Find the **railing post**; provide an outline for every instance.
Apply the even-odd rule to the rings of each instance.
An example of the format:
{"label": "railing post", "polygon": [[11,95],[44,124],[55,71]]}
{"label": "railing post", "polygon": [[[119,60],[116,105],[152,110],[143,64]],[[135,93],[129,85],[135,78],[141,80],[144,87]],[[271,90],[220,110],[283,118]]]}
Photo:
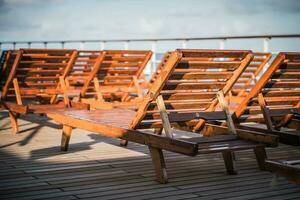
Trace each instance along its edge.
{"label": "railing post", "polygon": [[[268,52],[269,50],[269,40],[272,38],[264,38],[263,41],[263,52]],[[258,76],[256,77],[259,78],[260,78],[263,73],[265,73],[265,72],[268,68],[269,67],[269,63],[266,63],[265,65]]]}
{"label": "railing post", "polygon": [[65,42],[63,41],[59,42],[61,43],[61,48],[64,49],[65,47]]}
{"label": "railing post", "polygon": [[221,50],[225,48],[225,43],[226,39],[224,38],[225,39],[221,39],[219,45],[219,49],[221,49]]}
{"label": "railing post", "polygon": [[47,48],[47,44],[49,44],[47,42],[43,42],[44,46],[44,48]]}
{"label": "railing post", "polygon": [[125,41],[124,44],[124,50],[128,50],[129,48],[129,41]]}
{"label": "railing post", "polygon": [[269,50],[269,42],[271,38],[264,38],[263,43],[263,50],[264,52],[268,52]]}
{"label": "railing post", "polygon": [[182,43],[182,48],[185,49],[187,48],[187,44],[188,40],[183,40]]}
{"label": "railing post", "polygon": [[156,49],[157,41],[155,40],[153,41],[152,41],[151,45],[151,49],[153,53],[151,61],[150,72],[150,74],[153,74],[154,70],[155,72],[156,62]]}
{"label": "railing post", "polygon": [[100,44],[101,51],[102,50],[106,49],[105,48],[105,41],[101,41]]}
{"label": "railing post", "polygon": [[80,49],[82,50],[86,48],[83,46],[85,46],[85,42],[83,41],[81,41],[80,44]]}

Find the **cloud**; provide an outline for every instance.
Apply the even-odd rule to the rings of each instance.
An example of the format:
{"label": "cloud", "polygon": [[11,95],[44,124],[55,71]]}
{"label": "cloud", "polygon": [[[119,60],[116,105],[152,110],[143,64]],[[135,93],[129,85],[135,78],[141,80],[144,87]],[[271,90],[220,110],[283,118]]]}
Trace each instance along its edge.
{"label": "cloud", "polygon": [[161,20],[153,19],[147,19],[143,17],[139,19],[139,23],[141,31],[147,34],[154,34],[160,31],[163,26],[163,22]]}
{"label": "cloud", "polygon": [[149,37],[153,38],[172,37],[195,37],[208,36],[231,35],[272,34],[279,34],[285,31],[292,33],[300,33],[300,28],[297,24],[300,17],[300,1],[294,0],[287,0],[283,1],[275,0],[255,0],[247,1],[229,0],[225,1],[221,0],[200,1],[196,0],[163,0],[165,1],[155,0],[150,1],[142,0],[116,0],[112,1],[106,0],[92,0],[88,1],[70,0],[49,0],[45,1],[37,0],[0,0],[0,36],[1,40],[52,40],[75,39],[104,39],[144,38]]}

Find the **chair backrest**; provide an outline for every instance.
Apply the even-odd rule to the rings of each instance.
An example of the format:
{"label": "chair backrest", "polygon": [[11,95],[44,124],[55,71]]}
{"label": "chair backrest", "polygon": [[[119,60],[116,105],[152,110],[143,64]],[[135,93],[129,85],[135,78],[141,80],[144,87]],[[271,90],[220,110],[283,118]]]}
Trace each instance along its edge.
{"label": "chair backrest", "polygon": [[45,103],[50,103],[50,99],[55,98],[57,94],[62,94],[62,92],[59,88],[59,77],[65,77],[70,71],[72,67],[76,55],[76,51],[71,49],[21,49],[17,51],[17,54],[3,90],[3,97],[7,100],[16,100],[17,96],[23,100],[30,100],[39,101]]}
{"label": "chair backrest", "polygon": [[250,64],[248,65],[246,69],[237,81],[235,85],[233,86],[232,93],[235,96],[245,96],[255,84],[256,81],[263,69],[271,58],[273,54],[266,52],[253,52],[254,57]]}
{"label": "chair backrest", "polygon": [[281,52],[276,57],[270,66],[261,77],[249,93],[244,99],[234,113],[234,116],[239,122],[246,121],[265,122],[271,129],[273,125],[284,124],[289,120],[293,112],[300,108],[300,53],[288,52]]}
{"label": "chair backrest", "polygon": [[93,85],[92,87],[90,83],[94,80],[93,79],[96,75],[100,67],[105,56],[105,51],[87,50],[79,50],[76,55],[76,59],[73,65],[72,69],[69,74],[66,78],[67,81],[66,81],[68,88],[73,89],[77,89],[80,91],[80,95],[82,96],[86,96],[88,91],[93,90]]}
{"label": "chair backrest", "polygon": [[[123,88],[126,92],[126,88],[135,86],[134,79],[139,80],[143,74],[143,71],[152,55],[152,51],[132,50],[105,50],[106,54],[104,60],[101,65],[98,71],[96,76],[98,79],[100,87]],[[111,92],[107,92],[107,94],[103,94],[104,97],[110,99],[119,95],[114,95],[112,89]],[[110,93],[113,95],[111,97]]]}
{"label": "chair backrest", "polygon": [[[183,113],[192,113],[210,111],[215,111],[218,105],[217,94],[221,90],[225,95],[228,94],[233,85],[249,63],[253,57],[252,51],[220,50],[177,50],[170,54],[166,60],[162,60],[164,66],[155,82],[152,85],[129,128],[139,129],[148,128],[161,128],[162,124],[158,108],[156,102],[157,96],[162,95],[168,113],[172,112]],[[187,127],[189,128],[194,127],[198,120],[193,119],[184,121],[180,120],[180,123],[172,122],[172,125],[180,128]]]}
{"label": "chair backrest", "polygon": [[[149,81],[149,87],[154,83],[159,76],[160,73],[165,66],[166,60],[168,59],[172,52],[166,52],[161,60],[161,61],[156,68],[156,69],[153,73]],[[207,60],[212,60],[212,58],[202,58],[203,62],[205,60],[209,61]]]}

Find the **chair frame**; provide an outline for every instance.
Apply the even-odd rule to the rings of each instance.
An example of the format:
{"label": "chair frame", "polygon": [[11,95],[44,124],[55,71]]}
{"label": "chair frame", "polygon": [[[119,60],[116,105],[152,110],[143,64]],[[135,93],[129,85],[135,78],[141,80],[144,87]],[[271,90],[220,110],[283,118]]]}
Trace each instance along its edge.
{"label": "chair frame", "polygon": [[[223,157],[228,174],[235,174],[233,152],[238,150],[253,149],[255,153],[260,169],[264,169],[264,162],[266,158],[265,145],[276,146],[279,139],[275,136],[253,131],[247,131],[235,128],[232,123],[231,117],[228,112],[224,94],[229,92],[232,86],[248,63],[252,59],[251,51],[243,52],[247,55],[241,66],[237,69],[238,71],[229,82],[218,94],[223,110],[221,111],[212,111],[188,113],[167,112],[165,108],[165,104],[159,93],[173,72],[178,63],[182,58],[182,51],[178,50],[171,53],[170,57],[165,61],[165,66],[162,70],[158,78],[149,90],[137,112],[130,110],[120,109],[85,111],[61,111],[63,112],[56,111],[47,113],[48,117],[52,118],[57,122],[63,124],[63,130],[61,144],[61,150],[68,150],[72,129],[77,128],[94,132],[105,136],[118,138],[125,140],[147,145],[150,151],[155,171],[159,181],[165,184],[168,180],[166,170],[166,166],[162,150],[170,151],[190,156],[194,156],[198,154],[215,153],[221,152]],[[208,125],[216,130],[227,133],[233,133],[232,135],[218,136],[209,138],[203,137],[192,138],[188,140],[181,138],[174,138],[172,132],[179,131],[171,128],[171,123],[176,122],[188,121],[192,119],[202,119],[206,120],[225,119],[231,124],[230,129],[224,126]],[[142,119],[146,116],[146,112],[149,105],[153,100],[157,104],[162,122],[161,126],[164,130],[166,134],[152,133],[145,131],[139,130]],[[221,54],[221,50],[202,50],[201,54],[216,55]],[[231,145],[221,148],[213,148],[212,145],[223,143]],[[224,51],[229,54],[237,51]],[[198,51],[189,50],[193,54]]]}
{"label": "chair frame", "polygon": [[[80,109],[87,109],[87,106],[79,103],[71,102],[69,100],[65,95],[62,102],[58,102],[57,98],[60,93],[62,95],[66,92],[62,91],[65,89],[61,84],[63,79],[71,70],[76,53],[76,50],[72,50],[46,49],[21,49],[15,51],[17,54],[15,58],[9,74],[6,81],[2,91],[1,104],[4,109],[8,110],[13,132],[15,134],[19,132],[19,128],[17,123],[17,119],[20,114],[25,115],[30,113],[43,114],[50,108],[53,109],[62,109],[68,107],[72,107]],[[66,56],[68,51],[70,54],[67,63],[64,63],[65,66],[60,77],[54,76],[53,78],[57,79],[57,85],[53,88],[47,88],[43,89],[31,88],[24,90],[20,87],[20,80],[16,77],[19,73],[17,71],[24,55],[31,58],[55,60],[59,58],[57,57],[48,55],[57,52],[65,52]],[[42,100],[44,96],[52,96],[47,104],[36,105],[31,103],[26,103],[22,95],[31,95],[40,96]],[[13,88],[15,97],[15,102],[8,99],[8,93],[11,88]],[[36,75],[33,79],[37,80],[40,78]],[[42,64],[45,64],[46,60],[42,60]],[[43,80],[42,78],[39,79]]]}

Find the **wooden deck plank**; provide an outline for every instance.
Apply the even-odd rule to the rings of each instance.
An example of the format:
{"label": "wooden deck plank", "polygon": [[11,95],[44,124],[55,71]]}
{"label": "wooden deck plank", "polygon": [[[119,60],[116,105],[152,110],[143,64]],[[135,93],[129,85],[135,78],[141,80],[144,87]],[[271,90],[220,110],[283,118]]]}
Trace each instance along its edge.
{"label": "wooden deck plank", "polygon": [[[300,199],[300,187],[290,183],[283,177],[278,178],[278,187],[271,188],[270,183],[273,175],[267,171],[259,171],[253,151],[249,150],[241,151],[236,153],[236,164],[239,170],[237,175],[231,176],[225,174],[224,164],[220,153],[190,157],[165,151],[169,180],[168,184],[162,185],[157,182],[148,150],[144,145],[129,143],[127,148],[120,147],[117,139],[107,138],[85,131],[75,129],[71,141],[72,145],[69,152],[63,153],[59,152],[60,128],[51,121],[47,121],[45,117],[38,117],[32,116],[20,120],[23,132],[15,136],[11,135],[9,120],[6,112],[0,112],[0,194],[0,199],[47,199],[64,200],[81,198],[100,199],[210,199],[249,199],[253,198],[266,199]],[[281,145],[277,148],[267,148],[267,153],[270,159],[283,159],[292,155],[300,156],[300,147]],[[45,123],[43,127],[36,123]]]}

